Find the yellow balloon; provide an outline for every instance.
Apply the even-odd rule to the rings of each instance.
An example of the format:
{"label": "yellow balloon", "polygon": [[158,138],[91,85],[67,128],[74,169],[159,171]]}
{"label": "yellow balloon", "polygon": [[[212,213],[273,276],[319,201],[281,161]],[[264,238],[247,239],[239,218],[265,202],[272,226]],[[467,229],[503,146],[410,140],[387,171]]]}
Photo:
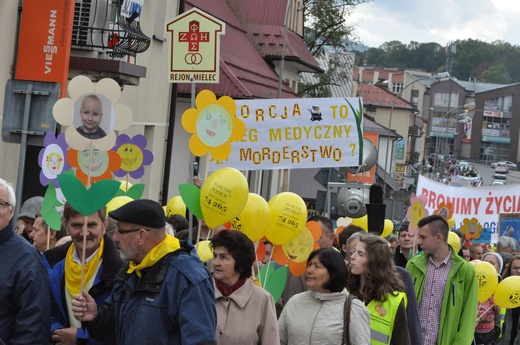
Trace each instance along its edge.
{"label": "yellow balloon", "polygon": [[109,212],[113,211],[126,204],[132,201],[134,201],[133,199],[127,196],[118,196],[109,201],[106,206],[106,214],[108,215]]}
{"label": "yellow balloon", "polygon": [[456,254],[460,251],[461,247],[461,242],[460,238],[455,232],[451,231],[449,231],[448,238],[448,244],[452,246],[454,250],[455,255]]}
{"label": "yellow balloon", "polygon": [[498,285],[495,291],[494,300],[495,304],[503,308],[516,308],[520,306],[520,276],[510,276],[501,281]]}
{"label": "yellow balloon", "polygon": [[211,242],[206,240],[202,240],[204,241],[198,241],[200,242],[196,245],[197,253],[202,262],[204,262],[212,258],[213,258],[213,253],[211,245]]}
{"label": "yellow balloon", "polygon": [[186,215],[186,206],[184,202],[180,196],[173,196],[168,202],[166,206],[166,216],[169,216],[168,217],[172,215],[177,214],[184,216]]}
{"label": "yellow balloon", "polygon": [[123,190],[125,193],[129,191],[128,190],[132,187],[132,184],[129,182],[125,181],[120,181],[120,185],[119,189]]}
{"label": "yellow balloon", "polygon": [[455,223],[455,219],[453,217],[449,219],[448,218],[447,222],[449,226],[449,229],[452,229],[454,227]]}
{"label": "yellow balloon", "polygon": [[247,180],[241,172],[233,168],[221,168],[211,174],[201,188],[200,203],[203,219],[210,228],[215,228],[232,220],[240,214],[247,202],[249,191]]}
{"label": "yellow balloon", "polygon": [[311,232],[305,227],[296,238],[288,243],[282,245],[282,248],[286,255],[289,259],[295,262],[302,262],[307,260],[314,247],[315,242]]}
{"label": "yellow balloon", "polygon": [[269,241],[275,245],[283,245],[295,239],[301,232],[305,225],[307,217],[307,208],[305,203],[299,195],[291,192],[282,192],[270,199],[268,203],[269,209],[269,224],[266,232],[266,236]]}
{"label": "yellow balloon", "polygon": [[[495,268],[489,263],[484,261],[480,261],[482,262],[475,263],[474,266],[477,275],[478,287],[478,301],[482,303],[489,299],[493,294],[498,284],[498,275]],[[495,298],[495,304],[496,302],[496,296]]]}
{"label": "yellow balloon", "polygon": [[384,227],[381,237],[386,238],[386,237],[391,235],[394,229],[394,225],[392,221],[388,219],[385,219],[384,222]]}
{"label": "yellow balloon", "polygon": [[368,231],[368,220],[367,215],[364,215],[364,216],[357,218],[353,218],[352,220],[352,224],[358,226],[362,228],[366,231]]}
{"label": "yellow balloon", "polygon": [[248,199],[244,208],[238,217],[231,221],[232,228],[242,232],[253,242],[260,240],[265,234],[268,225],[269,215],[269,208],[267,203],[264,198],[257,194],[253,193],[249,193]]}

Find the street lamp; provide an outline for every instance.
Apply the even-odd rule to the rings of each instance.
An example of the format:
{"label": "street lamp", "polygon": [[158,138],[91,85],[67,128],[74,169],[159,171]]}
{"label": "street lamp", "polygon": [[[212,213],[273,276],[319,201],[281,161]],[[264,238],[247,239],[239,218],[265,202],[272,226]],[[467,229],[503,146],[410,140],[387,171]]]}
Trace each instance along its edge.
{"label": "street lamp", "polygon": [[390,138],[392,122],[393,112],[396,103],[406,89],[413,85],[417,82],[422,80],[431,79],[440,79],[450,77],[450,74],[447,72],[443,72],[435,75],[423,77],[416,79],[412,82],[401,89],[396,95],[392,103],[391,110],[390,109],[388,128],[387,142],[385,160],[385,181],[388,177],[388,162]]}

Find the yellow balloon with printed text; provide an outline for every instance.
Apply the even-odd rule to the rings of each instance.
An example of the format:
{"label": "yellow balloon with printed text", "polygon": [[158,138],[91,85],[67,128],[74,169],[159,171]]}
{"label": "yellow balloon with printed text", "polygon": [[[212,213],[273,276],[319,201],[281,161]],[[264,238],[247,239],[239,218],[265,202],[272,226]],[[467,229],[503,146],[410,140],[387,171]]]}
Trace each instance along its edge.
{"label": "yellow balloon with printed text", "polygon": [[[489,299],[492,296],[496,289],[498,284],[498,275],[495,268],[488,262],[483,261],[476,263],[475,262],[474,267],[477,275],[478,289],[478,301],[482,303]],[[495,304],[496,302],[496,295],[495,297]],[[452,255],[457,255],[456,253]]]}
{"label": "yellow balloon with printed text", "polygon": [[520,276],[510,276],[501,281],[498,285],[495,291],[494,298],[495,304],[502,308],[510,309],[520,307]]}
{"label": "yellow balloon with printed text", "polygon": [[232,220],[240,214],[247,202],[249,191],[247,180],[241,172],[236,169],[227,167],[219,169],[211,174],[201,188],[200,201],[200,205],[204,220],[210,228],[215,228]]}
{"label": "yellow balloon with printed text", "polygon": [[266,236],[269,241],[275,245],[282,245],[288,243],[297,237],[301,232],[305,226],[307,218],[307,208],[305,203],[299,195],[291,192],[282,192],[270,199],[268,203],[269,209],[269,224],[266,232]]}

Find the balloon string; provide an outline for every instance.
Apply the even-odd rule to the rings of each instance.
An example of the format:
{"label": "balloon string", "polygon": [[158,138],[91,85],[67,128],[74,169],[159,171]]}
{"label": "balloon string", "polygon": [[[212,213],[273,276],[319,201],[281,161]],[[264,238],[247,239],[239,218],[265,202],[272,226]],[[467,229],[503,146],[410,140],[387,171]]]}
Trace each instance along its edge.
{"label": "balloon string", "polygon": [[266,286],[267,278],[269,270],[272,260],[271,261],[272,255],[273,251],[274,253],[275,246],[274,244],[270,255],[269,256],[269,260],[267,264],[267,267],[265,271],[266,273],[264,279],[264,284],[261,286],[265,287]]}

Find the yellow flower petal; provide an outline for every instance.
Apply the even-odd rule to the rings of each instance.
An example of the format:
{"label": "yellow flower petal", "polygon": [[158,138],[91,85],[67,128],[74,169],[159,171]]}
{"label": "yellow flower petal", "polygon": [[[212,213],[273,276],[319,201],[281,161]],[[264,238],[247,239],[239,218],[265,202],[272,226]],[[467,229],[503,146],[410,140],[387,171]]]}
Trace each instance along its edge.
{"label": "yellow flower petal", "polygon": [[232,148],[230,142],[229,144],[229,141],[221,145],[221,146],[209,148],[211,154],[214,159],[218,160],[223,160],[227,159],[230,153]]}
{"label": "yellow flower petal", "polygon": [[199,157],[205,155],[208,151],[209,147],[201,141],[197,134],[195,134],[190,137],[189,144],[190,151],[194,154],[194,155]]}
{"label": "yellow flower petal", "polygon": [[231,97],[227,96],[222,96],[216,103],[226,109],[226,110],[233,118],[236,114],[236,104],[234,100]]}
{"label": "yellow flower petal", "polygon": [[194,108],[188,108],[183,114],[181,119],[181,123],[184,129],[189,133],[195,133],[196,131],[196,124],[198,116],[200,112],[198,109]]}
{"label": "yellow flower petal", "polygon": [[215,95],[212,91],[208,90],[203,90],[197,95],[196,100],[196,108],[200,110],[204,108],[209,105],[217,103],[216,102],[216,97]]}
{"label": "yellow flower petal", "polygon": [[231,135],[229,139],[229,141],[241,141],[244,136],[246,132],[246,128],[245,124],[241,119],[234,117],[233,120],[233,127]]}

